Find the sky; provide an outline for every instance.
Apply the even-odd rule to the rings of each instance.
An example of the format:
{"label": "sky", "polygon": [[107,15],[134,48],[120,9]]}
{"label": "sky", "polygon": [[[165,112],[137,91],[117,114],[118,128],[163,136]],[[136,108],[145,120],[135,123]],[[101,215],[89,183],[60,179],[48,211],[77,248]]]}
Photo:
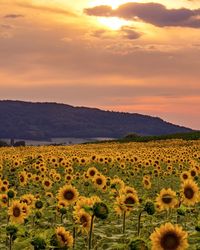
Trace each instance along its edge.
{"label": "sky", "polygon": [[79,106],[97,107],[106,110],[120,111],[158,116],[167,121],[200,130],[200,0],[89,0],[0,0],[0,100],[10,99],[14,100],[59,102]]}

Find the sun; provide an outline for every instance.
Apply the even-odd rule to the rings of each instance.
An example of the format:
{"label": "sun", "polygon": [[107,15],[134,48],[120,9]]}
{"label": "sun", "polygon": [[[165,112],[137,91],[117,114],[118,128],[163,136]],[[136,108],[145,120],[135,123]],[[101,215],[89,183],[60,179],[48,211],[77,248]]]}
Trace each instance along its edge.
{"label": "sun", "polygon": [[99,24],[105,28],[113,30],[118,30],[122,27],[128,25],[130,22],[117,17],[98,17],[97,20]]}

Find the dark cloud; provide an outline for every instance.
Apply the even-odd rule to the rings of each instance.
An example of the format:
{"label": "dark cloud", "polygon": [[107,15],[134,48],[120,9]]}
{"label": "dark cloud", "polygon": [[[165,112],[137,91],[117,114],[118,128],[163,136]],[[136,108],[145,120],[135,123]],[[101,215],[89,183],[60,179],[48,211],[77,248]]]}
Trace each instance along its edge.
{"label": "dark cloud", "polygon": [[159,27],[172,26],[199,28],[200,26],[200,9],[192,10],[184,8],[178,9],[167,9],[164,5],[156,3],[127,3],[120,6],[114,10],[110,8],[112,7],[106,6],[97,6],[93,8],[89,8],[84,11],[87,15],[98,16],[105,16],[110,17],[115,16],[123,18],[129,20],[140,20],[144,22],[152,24]]}
{"label": "dark cloud", "polygon": [[85,13],[89,15],[100,16],[111,16],[111,15],[113,11],[111,7],[106,5],[100,5],[102,6],[97,6],[90,9],[90,8],[84,10]]}
{"label": "dark cloud", "polygon": [[5,18],[12,18],[13,19],[20,18],[24,17],[24,15],[18,14],[8,14],[3,17]]}

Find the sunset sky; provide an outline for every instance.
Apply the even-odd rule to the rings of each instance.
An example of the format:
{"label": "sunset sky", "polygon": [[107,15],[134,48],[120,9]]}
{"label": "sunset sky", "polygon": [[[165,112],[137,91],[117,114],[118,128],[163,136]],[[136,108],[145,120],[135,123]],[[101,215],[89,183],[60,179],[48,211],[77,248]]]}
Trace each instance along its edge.
{"label": "sunset sky", "polygon": [[160,117],[167,121],[197,129],[200,129],[200,0],[162,0],[147,1],[138,0],[132,1],[122,0],[0,0],[0,99],[6,99],[36,101],[54,101],[79,106],[97,107],[103,109],[147,114]]}

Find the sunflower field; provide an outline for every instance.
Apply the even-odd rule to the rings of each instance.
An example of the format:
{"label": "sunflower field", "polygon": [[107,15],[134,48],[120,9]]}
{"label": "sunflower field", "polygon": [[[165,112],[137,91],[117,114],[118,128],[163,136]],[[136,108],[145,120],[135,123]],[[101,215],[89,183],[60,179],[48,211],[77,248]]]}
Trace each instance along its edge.
{"label": "sunflower field", "polygon": [[158,142],[138,143],[123,143],[111,142],[107,143],[67,146],[55,146],[21,147],[16,148],[10,147],[0,148],[0,249],[27,250],[62,250],[66,249],[85,250],[182,250],[200,250],[200,179],[200,141],[167,140]]}

